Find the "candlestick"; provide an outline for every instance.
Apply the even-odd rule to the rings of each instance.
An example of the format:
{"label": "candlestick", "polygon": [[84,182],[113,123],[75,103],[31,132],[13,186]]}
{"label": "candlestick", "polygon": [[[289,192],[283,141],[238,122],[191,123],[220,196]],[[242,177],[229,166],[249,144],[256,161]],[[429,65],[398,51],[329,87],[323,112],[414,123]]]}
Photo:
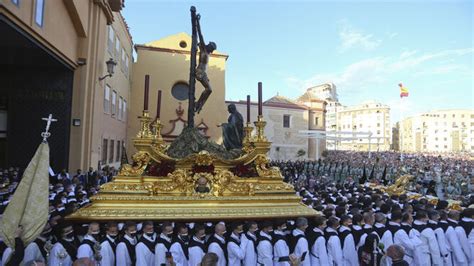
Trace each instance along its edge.
{"label": "candlestick", "polygon": [[258,82],[258,116],[262,116],[263,112],[262,111],[263,107],[262,92],[262,82]]}
{"label": "candlestick", "polygon": [[143,110],[148,110],[148,105],[149,89],[149,75],[145,75],[145,84],[144,101],[144,106]]}
{"label": "candlestick", "polygon": [[257,117],[257,121],[254,122],[256,129],[256,136],[255,141],[258,142],[267,142],[267,140],[264,133],[264,129],[266,125],[266,123],[263,118],[264,117],[260,115]]}
{"label": "candlestick", "polygon": [[159,120],[160,119],[161,103],[162,92],[163,91],[159,90],[158,91],[157,107],[156,120]]}
{"label": "candlestick", "polygon": [[247,124],[250,123],[250,103],[251,105],[250,99],[250,95],[247,95],[247,122],[246,120]]}

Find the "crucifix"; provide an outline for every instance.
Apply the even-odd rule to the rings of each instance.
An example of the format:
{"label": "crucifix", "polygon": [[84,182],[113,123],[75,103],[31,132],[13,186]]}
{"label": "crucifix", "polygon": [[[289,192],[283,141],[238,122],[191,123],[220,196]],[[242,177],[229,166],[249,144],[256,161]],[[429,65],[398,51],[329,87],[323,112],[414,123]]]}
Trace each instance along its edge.
{"label": "crucifix", "polygon": [[[201,29],[200,22],[201,15],[196,14],[196,8],[191,5],[192,38],[190,67],[189,90],[188,98],[189,102],[188,107],[188,127],[194,127],[194,119],[195,113],[199,113],[202,109],[205,103],[212,92],[210,81],[207,74],[207,70],[210,56],[211,53],[215,51],[217,47],[214,42],[205,43]],[[196,103],[195,99],[195,89],[196,79],[200,82],[204,88],[204,91]],[[197,55],[198,44],[199,46],[199,61],[196,67]],[[197,42],[199,37],[199,43]]]}
{"label": "crucifix", "polygon": [[58,121],[57,119],[53,119],[52,116],[52,114],[48,114],[50,115],[46,118],[42,118],[42,120],[46,121],[46,127],[45,131],[41,133],[41,135],[43,138],[43,142],[47,142],[47,138],[50,137],[51,133],[49,131],[50,126],[52,122],[54,122]]}

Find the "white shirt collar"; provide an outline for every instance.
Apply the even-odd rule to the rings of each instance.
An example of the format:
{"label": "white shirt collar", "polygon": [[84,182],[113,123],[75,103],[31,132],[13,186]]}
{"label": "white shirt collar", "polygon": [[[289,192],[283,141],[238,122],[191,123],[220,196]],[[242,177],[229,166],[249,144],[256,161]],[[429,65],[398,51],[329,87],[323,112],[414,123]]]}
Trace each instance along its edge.
{"label": "white shirt collar", "polygon": [[240,241],[240,236],[235,235],[235,233],[232,233],[231,236],[233,238],[236,240]]}
{"label": "white shirt collar", "polygon": [[107,234],[106,236],[108,240],[109,238],[110,241],[115,243],[116,241],[116,239],[114,239]]}
{"label": "white shirt collar", "polygon": [[86,234],[84,238],[84,240],[89,240],[95,242],[96,242],[96,239],[90,235],[88,234]]}
{"label": "white shirt collar", "polygon": [[286,235],[283,231],[279,230],[275,230],[274,233],[280,235],[285,236]]}
{"label": "white shirt collar", "polygon": [[135,245],[136,243],[136,238],[133,238],[129,236],[126,234],[125,234],[124,238],[128,240],[132,245]]}
{"label": "white shirt collar", "polygon": [[426,225],[427,223],[417,220],[416,221],[415,219],[414,224],[419,225]]}
{"label": "white shirt collar", "polygon": [[161,238],[167,241],[167,242],[171,242],[171,238],[170,238],[166,235],[162,233],[160,234],[160,238]]}
{"label": "white shirt collar", "polygon": [[342,224],[339,228],[339,232],[340,231],[342,232],[347,230],[351,231],[350,228],[347,227],[343,225]]}
{"label": "white shirt collar", "polygon": [[294,228],[293,234],[294,236],[301,235],[305,235],[305,233],[301,230],[297,228],[295,230]]}
{"label": "white shirt collar", "polygon": [[263,231],[260,231],[260,235],[266,237],[270,239],[272,239],[272,237],[270,235]]}
{"label": "white shirt collar", "polygon": [[200,239],[195,236],[193,236],[193,240],[202,244],[206,243],[205,242],[205,241]]}
{"label": "white shirt collar", "polygon": [[314,230],[312,231],[322,233],[324,234],[324,233],[320,228],[316,227],[312,229]]}
{"label": "white shirt collar", "polygon": [[385,225],[380,223],[376,223],[375,222],[374,227],[381,228],[385,227]]}
{"label": "white shirt collar", "polygon": [[213,235],[217,238],[215,239],[218,239],[220,242],[225,243],[225,239],[222,237],[216,234]]}
{"label": "white shirt collar", "polygon": [[152,236],[153,237],[150,237],[145,233],[141,236],[148,240],[152,242],[155,241],[156,236],[155,232]]}
{"label": "white shirt collar", "polygon": [[352,226],[354,230],[360,230],[363,228],[359,225],[354,225]]}
{"label": "white shirt collar", "polygon": [[389,221],[389,224],[393,226],[402,226],[400,224],[395,222]]}
{"label": "white shirt collar", "polygon": [[456,224],[458,224],[458,221],[456,221],[452,219],[448,218],[448,221],[452,222]]}
{"label": "white shirt collar", "polygon": [[334,232],[337,233],[337,229],[336,231],[335,229],[331,227],[327,227],[326,230],[326,231],[330,232]]}

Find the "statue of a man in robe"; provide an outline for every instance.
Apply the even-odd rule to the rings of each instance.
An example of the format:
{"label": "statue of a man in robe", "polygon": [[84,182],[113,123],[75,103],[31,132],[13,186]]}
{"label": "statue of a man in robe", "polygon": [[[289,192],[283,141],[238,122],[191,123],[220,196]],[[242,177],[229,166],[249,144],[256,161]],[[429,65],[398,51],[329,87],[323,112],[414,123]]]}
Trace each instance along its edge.
{"label": "statue of a man in robe", "polygon": [[223,123],[217,126],[222,127],[222,131],[224,143],[224,145],[227,150],[238,149],[242,149],[243,133],[243,119],[242,115],[238,112],[236,107],[233,103],[228,106],[228,111],[230,114],[228,118],[228,123]]}

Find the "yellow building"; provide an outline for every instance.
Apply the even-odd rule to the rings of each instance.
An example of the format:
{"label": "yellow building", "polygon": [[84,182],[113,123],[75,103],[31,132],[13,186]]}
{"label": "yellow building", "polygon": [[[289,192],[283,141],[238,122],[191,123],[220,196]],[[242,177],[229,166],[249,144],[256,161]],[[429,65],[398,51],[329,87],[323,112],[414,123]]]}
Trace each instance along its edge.
{"label": "yellow building", "polygon": [[434,152],[438,153],[449,152],[474,152],[474,111],[467,109],[453,109],[451,110],[440,110],[424,113],[407,118],[400,122],[399,137],[399,144],[403,152]]}
{"label": "yellow building", "polygon": [[[308,102],[298,103],[283,96],[277,95],[263,102],[263,118],[267,123],[265,129],[265,135],[272,144],[269,154],[270,158],[274,160],[288,160],[319,159],[325,148],[325,141],[313,138],[309,138],[299,132],[308,130],[317,131],[323,133],[325,120],[324,118],[326,104],[323,100],[313,99],[311,104]],[[246,115],[246,101],[240,101],[236,102],[227,100],[227,104],[235,104],[238,110],[245,119]],[[251,123],[257,120],[258,106],[256,102],[251,103]]]}
{"label": "yellow building", "polygon": [[348,150],[363,151],[374,150],[385,151],[390,149],[391,133],[390,114],[390,110],[389,106],[376,102],[368,101],[361,104],[338,109],[336,118],[337,130],[335,134],[330,136],[336,138],[336,149],[343,150]]}
{"label": "yellow building", "polygon": [[[186,33],[180,33],[152,42],[135,46],[137,54],[137,60],[133,66],[133,92],[131,99],[130,119],[128,125],[128,148],[130,155],[135,151],[131,140],[139,130],[139,120],[135,118],[140,116],[143,111],[145,75],[150,75],[149,96],[149,106],[150,114],[154,119],[156,115],[158,90],[162,90],[161,115],[160,120],[163,125],[162,134],[165,140],[171,141],[179,135],[186,124],[187,118],[190,59],[191,36]],[[225,69],[228,56],[218,51],[214,51],[210,57],[207,73],[213,90],[201,113],[195,116],[195,126],[201,129],[204,135],[217,142],[222,142],[221,131],[216,125],[227,121],[228,114],[225,102]],[[202,85],[196,81],[196,100],[203,91]]]}
{"label": "yellow building", "polygon": [[[126,134],[126,111],[130,88],[129,76],[130,70],[125,64],[132,62],[132,41],[125,22],[119,12],[123,7],[123,0],[66,0],[62,1],[40,0],[1,0],[0,11],[1,56],[0,67],[0,143],[0,167],[13,165],[23,167],[30,159],[40,140],[40,134],[44,127],[44,123],[41,119],[50,113],[59,120],[53,124],[51,130],[52,136],[49,140],[51,151],[51,165],[53,169],[69,168],[71,172],[78,168],[96,167],[100,164],[116,164],[121,154],[117,154],[117,141],[121,144]],[[108,73],[106,63],[112,57],[117,63],[114,76],[98,80]],[[103,139],[114,140],[113,145],[108,140],[105,148]],[[109,98],[104,95],[109,87]],[[113,28],[114,36],[108,41]],[[112,44],[115,49],[109,49]],[[100,162],[102,157],[107,159]],[[104,150],[108,151],[104,157]]]}

